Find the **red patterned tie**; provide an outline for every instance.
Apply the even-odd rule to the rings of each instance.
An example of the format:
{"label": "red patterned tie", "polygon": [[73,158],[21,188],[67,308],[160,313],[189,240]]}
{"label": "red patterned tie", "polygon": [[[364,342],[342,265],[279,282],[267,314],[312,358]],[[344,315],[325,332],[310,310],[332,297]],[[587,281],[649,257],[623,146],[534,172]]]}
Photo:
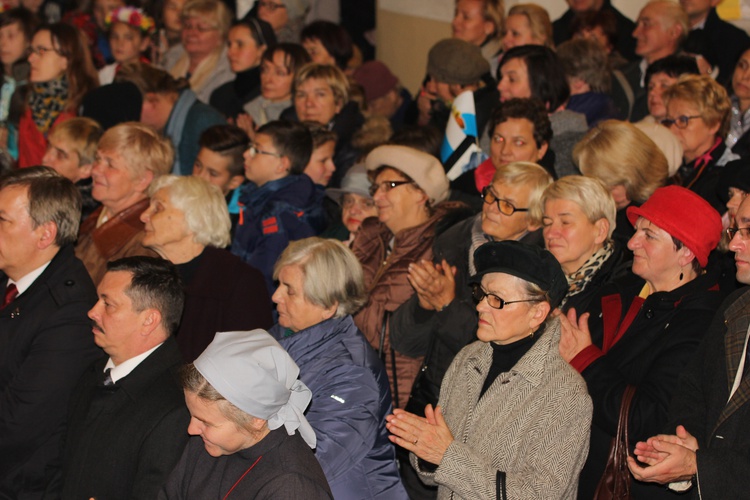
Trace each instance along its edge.
{"label": "red patterned tie", "polygon": [[0,309],[4,309],[6,307],[17,297],[18,293],[17,286],[12,283],[7,286],[5,293],[4,300]]}

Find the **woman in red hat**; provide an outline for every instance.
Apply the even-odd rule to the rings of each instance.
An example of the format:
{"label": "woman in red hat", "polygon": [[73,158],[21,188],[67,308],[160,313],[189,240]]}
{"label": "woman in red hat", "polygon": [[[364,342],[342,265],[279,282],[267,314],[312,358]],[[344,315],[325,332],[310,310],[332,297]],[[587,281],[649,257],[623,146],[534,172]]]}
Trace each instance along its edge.
{"label": "woman in red hat", "polygon": [[[630,406],[628,431],[631,444],[662,431],[667,421],[667,410],[679,374],[698,345],[721,301],[715,276],[705,272],[709,254],[718,244],[722,229],[721,217],[709,203],[692,191],[679,186],[660,187],[642,206],[627,208],[628,219],[636,231],[627,244],[634,256],[632,273],[604,288],[599,297],[591,302],[588,312],[571,310],[561,317],[562,327],[560,354],[585,378],[594,406],[589,456],[582,472],[578,498],[591,498],[603,474],[612,440],[616,433],[623,395],[627,386],[635,386],[635,392]],[[634,498],[657,498],[671,494],[667,490],[642,483],[632,482],[631,489]]]}

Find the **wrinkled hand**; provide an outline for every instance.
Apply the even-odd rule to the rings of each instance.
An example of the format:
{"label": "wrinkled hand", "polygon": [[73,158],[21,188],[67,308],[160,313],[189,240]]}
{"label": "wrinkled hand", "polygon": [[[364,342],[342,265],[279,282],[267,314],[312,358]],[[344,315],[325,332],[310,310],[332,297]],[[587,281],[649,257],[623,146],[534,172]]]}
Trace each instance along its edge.
{"label": "wrinkled hand", "polygon": [[420,262],[410,264],[407,277],[418,296],[420,306],[427,310],[440,310],[452,302],[455,297],[455,279],[456,267],[449,265],[444,258],[440,264],[433,264],[423,258]]}
{"label": "wrinkled hand", "polygon": [[429,403],[425,409],[425,418],[418,416],[400,409],[395,409],[393,414],[386,417],[386,427],[392,435],[388,437],[392,442],[412,452],[421,459],[436,465],[440,464],[446,451],[454,438],[443,417],[442,410],[439,406],[434,409]]}
{"label": "wrinkled hand", "polygon": [[571,308],[566,315],[562,313],[558,314],[561,324],[561,336],[559,346],[559,350],[561,355],[565,361],[569,362],[579,353],[585,348],[592,344],[591,337],[588,326],[589,313],[584,313],[577,319],[575,308]]}
{"label": "wrinkled hand", "polygon": [[255,125],[252,117],[247,114],[242,113],[238,115],[235,121],[235,125],[245,131],[251,139],[254,139],[255,133]]}
{"label": "wrinkled hand", "polygon": [[677,426],[677,435],[660,435],[650,438],[645,442],[638,442],[635,449],[638,462],[632,457],[628,457],[628,467],[635,478],[641,481],[665,484],[690,479],[697,471],[696,452],[698,448],[697,440],[682,426]]}

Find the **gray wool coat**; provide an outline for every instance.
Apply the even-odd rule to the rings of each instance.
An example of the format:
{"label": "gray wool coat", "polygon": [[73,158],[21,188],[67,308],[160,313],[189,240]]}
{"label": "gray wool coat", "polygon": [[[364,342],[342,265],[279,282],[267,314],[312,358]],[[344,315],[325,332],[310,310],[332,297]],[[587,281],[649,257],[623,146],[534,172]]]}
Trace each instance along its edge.
{"label": "gray wool coat", "polygon": [[500,374],[480,400],[479,395],[492,361],[492,348],[488,343],[477,341],[463,349],[451,364],[442,385],[439,403],[443,410],[444,417],[455,439],[448,448],[439,467],[433,472],[424,471],[416,456],[411,455],[411,462],[426,484],[438,485],[438,499],[456,498],[477,499],[493,498],[542,499],[571,499],[576,497],[579,475],[588,453],[592,406],[585,381],[559,354],[560,323],[551,318],[542,336],[509,372]]}

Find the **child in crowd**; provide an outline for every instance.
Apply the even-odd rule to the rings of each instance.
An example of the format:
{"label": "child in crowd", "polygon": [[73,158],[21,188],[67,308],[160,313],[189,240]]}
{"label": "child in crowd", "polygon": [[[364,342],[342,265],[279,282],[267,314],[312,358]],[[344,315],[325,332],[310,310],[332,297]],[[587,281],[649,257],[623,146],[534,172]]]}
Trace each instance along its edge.
{"label": "child in crowd", "polygon": [[336,146],[337,134],[326,127],[315,122],[304,122],[310,131],[313,141],[313,151],[309,161],[304,170],[304,174],[311,178],[316,185],[327,186],[336,168],[333,162],[333,158]]}
{"label": "child in crowd", "polygon": [[149,49],[151,38],[155,30],[155,21],[140,8],[128,6],[118,8],[106,16],[105,23],[109,33],[109,41],[112,54],[115,62],[104,67],[98,72],[101,85],[111,84],[121,64],[139,61],[147,61],[142,55]]}

